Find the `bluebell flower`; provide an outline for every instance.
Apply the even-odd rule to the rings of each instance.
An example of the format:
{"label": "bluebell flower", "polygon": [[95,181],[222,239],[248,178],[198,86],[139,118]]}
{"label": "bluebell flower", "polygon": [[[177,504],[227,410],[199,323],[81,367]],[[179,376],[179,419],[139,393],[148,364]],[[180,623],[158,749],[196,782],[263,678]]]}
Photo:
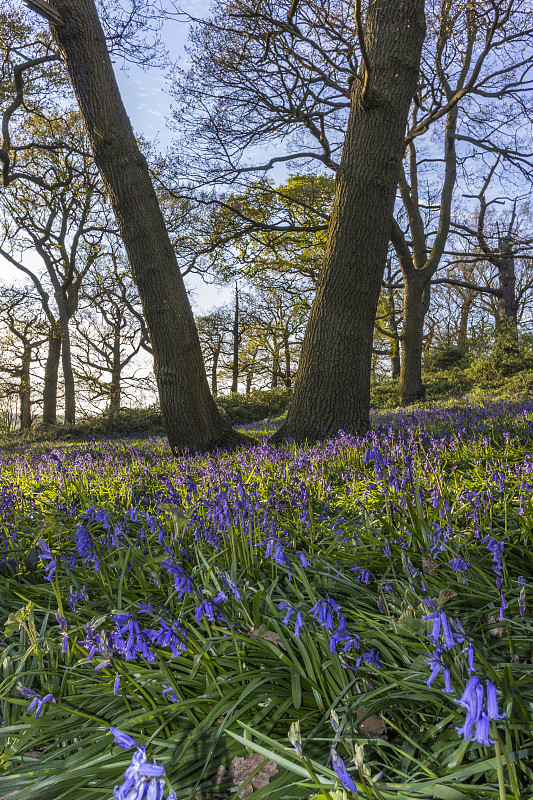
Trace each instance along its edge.
{"label": "bluebell flower", "polygon": [[487,714],[490,719],[499,720],[505,718],[506,714],[504,713],[500,714],[497,701],[497,691],[495,685],[489,680],[485,680],[486,696],[486,706]]}
{"label": "bluebell flower", "polygon": [[128,749],[137,746],[136,740],[130,735],[125,733],[114,727],[110,727],[110,732],[114,737],[115,743],[119,746],[124,749]]}
{"label": "bluebell flower", "polygon": [[468,665],[467,669],[469,675],[473,673],[477,670],[474,663],[474,651],[473,647],[472,642],[469,642],[467,654]]}
{"label": "bluebell flower", "polygon": [[441,658],[442,652],[442,647],[438,647],[431,655],[427,657],[426,661],[431,668],[431,672],[429,677],[425,684],[430,687],[439,673],[443,665]]}
{"label": "bluebell flower", "polygon": [[340,781],[344,789],[348,791],[351,791],[356,794],[357,792],[357,787],[347,770],[346,766],[342,758],[338,754],[335,748],[331,748],[330,752],[332,760],[332,766]]}
{"label": "bluebell flower", "polygon": [[427,634],[434,645],[438,645],[441,635],[441,627],[444,640],[445,649],[452,649],[455,645],[464,641],[464,636],[453,633],[451,629],[450,624],[444,611],[438,610],[428,615],[424,615],[421,619],[428,620],[433,620],[433,626],[432,631]]}
{"label": "bluebell flower", "polygon": [[242,600],[241,594],[237,586],[231,577],[228,573],[224,573],[222,577],[222,581],[227,588],[229,589],[232,594],[238,601]]}
{"label": "bluebell flower", "polygon": [[449,668],[445,667],[444,672],[444,682],[445,686],[443,691],[450,694],[454,694],[454,690],[451,684],[451,677]]}
{"label": "bluebell flower", "polygon": [[472,676],[468,681],[462,696],[458,702],[467,712],[464,724],[456,731],[468,741],[474,741],[488,746],[494,743],[489,737],[489,719],[499,720],[505,718],[505,713],[500,714],[497,702],[496,686],[488,679],[483,682],[478,676]]}
{"label": "bluebell flower", "polygon": [[43,562],[48,561],[48,564],[45,564],[45,569],[46,573],[45,580],[51,581],[55,572],[57,564],[57,559],[52,555],[51,550],[48,544],[43,540],[39,540],[39,544],[42,551],[39,555],[40,558]]}
{"label": "bluebell flower", "polygon": [[277,608],[286,612],[285,616],[282,622],[284,625],[288,625],[291,616],[294,609],[293,606],[286,602],[283,602],[278,604]]}
{"label": "bluebell flower", "polygon": [[207,620],[214,622],[215,620],[215,614],[212,602],[208,600],[203,601],[203,602],[196,606],[195,613],[195,618],[197,622],[200,622],[203,617],[205,616]]}

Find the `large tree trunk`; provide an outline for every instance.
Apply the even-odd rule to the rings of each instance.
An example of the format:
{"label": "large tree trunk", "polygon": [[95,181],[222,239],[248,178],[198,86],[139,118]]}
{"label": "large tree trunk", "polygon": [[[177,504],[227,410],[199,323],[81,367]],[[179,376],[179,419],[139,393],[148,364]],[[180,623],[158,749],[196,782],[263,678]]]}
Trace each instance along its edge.
{"label": "large tree trunk", "polygon": [[392,223],[394,205],[404,146],[405,131],[410,103],[416,88],[425,24],[423,0],[382,0],[368,5],[365,39],[371,73],[362,72],[362,80],[367,83],[366,102],[360,81],[354,81],[351,107],[343,153],[339,170],[325,256],[303,344],[293,397],[285,423],[270,441],[278,441],[290,437],[298,441],[336,434],[341,428],[350,433],[369,427],[370,375],[374,324]]}
{"label": "large tree trunk", "polygon": [[64,58],[77,98],[96,162],[105,183],[138,288],[151,339],[162,414],[171,447],[175,452],[187,450],[202,451],[236,444],[246,439],[234,432],[221,416],[210,393],[197,332],[188,298],[144,157],[140,151],[119,92],[94,0],[53,0],[53,5],[63,18],[64,27],[51,24],[52,35]]}
{"label": "large tree trunk", "polygon": [[20,402],[20,424],[21,430],[28,430],[31,426],[31,390],[30,375],[32,355],[31,354],[31,347],[25,341],[21,367],[19,392]]}
{"label": "large tree trunk", "polygon": [[425,317],[429,309],[431,286],[428,278],[416,271],[409,275],[405,275],[404,304],[404,311],[401,346],[401,368],[398,389],[398,398],[401,405],[406,405],[424,398],[425,390],[421,376],[424,327]]}
{"label": "large tree trunk", "polygon": [[55,322],[51,324],[48,345],[48,353],[45,368],[43,392],[43,422],[46,424],[55,424],[57,419],[57,396],[58,374],[61,352],[61,335],[58,323]]}

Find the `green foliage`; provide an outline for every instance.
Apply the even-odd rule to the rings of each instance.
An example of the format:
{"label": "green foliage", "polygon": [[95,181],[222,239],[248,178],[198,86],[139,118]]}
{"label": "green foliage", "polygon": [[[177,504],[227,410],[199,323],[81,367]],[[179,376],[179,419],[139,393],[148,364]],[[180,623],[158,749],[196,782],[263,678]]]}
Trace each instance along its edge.
{"label": "green foliage", "polygon": [[[373,418],[378,428],[365,439],[345,437],[308,448],[256,449],[206,458],[175,459],[162,440],[80,443],[23,446],[16,458],[3,460],[2,544],[7,549],[0,588],[0,695],[1,729],[0,796],[15,790],[18,800],[109,800],[131,756],[113,745],[109,725],[128,731],[164,766],[180,800],[215,797],[213,781],[219,767],[256,751],[279,768],[269,784],[256,792],[257,800],[347,799],[329,762],[329,748],[334,745],[366,800],[503,800],[532,798],[531,673],[533,630],[531,615],[533,505],[522,483],[530,464],[532,410],[517,403],[498,408],[435,407],[426,414],[381,414]],[[173,656],[162,641],[151,645],[155,658],[97,654],[88,662],[87,630],[112,632],[116,614],[129,614],[143,628],[156,629],[160,618],[176,620],[186,634],[184,651]],[[497,685],[499,704],[507,716],[491,727],[497,748],[464,741],[455,731],[465,718],[457,700],[468,678],[466,642],[473,642],[477,670]],[[466,641],[444,654],[456,695],[444,693],[441,673],[428,688],[431,622],[422,618],[435,606],[464,625]],[[331,597],[343,611],[347,631],[360,637],[361,648],[330,648],[331,631],[311,611],[318,599]],[[502,588],[507,606],[504,620],[497,620],[502,598],[484,534],[502,543]],[[57,702],[46,704],[37,720],[17,688],[21,684],[42,696],[51,691]],[[166,568],[170,560],[187,573],[196,588],[180,594]],[[269,558],[265,545],[274,523],[287,560]],[[40,555],[43,539],[57,558],[55,575],[47,582]],[[196,618],[198,603],[221,597],[217,619]],[[373,648],[380,653],[380,665],[357,658]],[[68,604],[69,592],[86,590],[76,609]],[[454,567],[454,558],[468,561],[468,578]],[[520,592],[529,603],[524,617],[519,612]],[[301,611],[304,623],[297,635],[295,611]],[[55,618],[58,607],[65,618],[66,631]],[[389,460],[378,464],[376,448]],[[228,577],[241,595],[228,591]],[[121,547],[111,544],[120,531]],[[285,603],[295,608],[289,620]]]}
{"label": "green foliage", "polygon": [[290,389],[272,389],[270,390],[254,390],[247,394],[233,393],[228,396],[220,396],[216,397],[216,403],[226,419],[233,425],[251,423],[275,416],[287,411],[292,393]]}
{"label": "green foliage", "polygon": [[73,425],[65,425],[61,424],[51,425],[37,424],[29,437],[37,440],[47,439],[88,439],[106,436],[145,435],[155,435],[164,433],[163,420],[158,406],[143,409],[127,408],[122,409],[112,417],[106,412],[80,421]]}

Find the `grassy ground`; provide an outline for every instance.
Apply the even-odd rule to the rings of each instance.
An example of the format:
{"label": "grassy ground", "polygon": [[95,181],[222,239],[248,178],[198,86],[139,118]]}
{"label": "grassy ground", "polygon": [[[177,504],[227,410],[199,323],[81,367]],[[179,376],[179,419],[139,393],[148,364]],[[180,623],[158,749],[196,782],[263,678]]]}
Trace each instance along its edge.
{"label": "grassy ground", "polygon": [[311,447],[271,448],[265,443],[231,454],[173,459],[163,438],[7,444],[0,452],[0,544],[2,551],[0,611],[2,743],[0,794],[17,789],[17,800],[109,800],[136,750],[115,745],[110,726],[125,732],[167,771],[164,779],[135,767],[131,793],[117,788],[115,797],[153,800],[174,791],[178,799],[229,795],[232,787],[258,799],[350,797],[391,798],[532,798],[533,621],[528,603],[533,585],[533,455],[533,401],[509,400],[373,414],[373,430],[361,438],[343,435]]}

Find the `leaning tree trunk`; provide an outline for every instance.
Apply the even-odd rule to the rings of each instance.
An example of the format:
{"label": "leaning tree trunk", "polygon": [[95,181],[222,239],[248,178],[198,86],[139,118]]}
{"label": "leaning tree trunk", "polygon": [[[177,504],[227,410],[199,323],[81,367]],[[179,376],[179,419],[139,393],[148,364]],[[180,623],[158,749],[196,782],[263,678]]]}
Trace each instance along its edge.
{"label": "leaning tree trunk", "polygon": [[404,312],[401,345],[401,367],[398,388],[398,398],[401,405],[406,405],[424,398],[425,390],[421,376],[424,332],[424,321],[430,305],[431,286],[429,278],[421,275],[419,271],[415,271],[410,275],[406,275],[404,294]]}
{"label": "leaning tree trunk", "polygon": [[140,151],[119,92],[94,0],[53,0],[53,6],[63,18],[64,26],[51,23],[52,36],[64,59],[77,98],[96,162],[108,192],[139,292],[151,339],[162,414],[171,447],[175,452],[189,449],[199,451],[238,444],[246,439],[234,432],[221,416],[210,393],[199,340],[187,294],[145,160]]}
{"label": "leaning tree trunk", "polygon": [[55,424],[57,419],[57,396],[58,374],[61,352],[61,336],[58,323],[55,322],[51,324],[48,345],[48,352],[45,367],[43,393],[43,422],[46,424]]}
{"label": "leaning tree trunk", "polygon": [[21,430],[29,430],[31,426],[31,384],[30,380],[32,355],[30,344],[25,344],[23,353],[20,377],[19,398],[20,396],[20,426]]}
{"label": "leaning tree trunk", "polygon": [[367,15],[365,39],[370,73],[363,69],[360,81],[354,81],[351,108],[340,167],[337,175],[335,198],[330,222],[326,252],[303,344],[293,397],[285,424],[270,440],[276,442],[289,437],[299,441],[316,439],[343,430],[351,432],[369,427],[370,377],[374,323],[386,259],[396,193],[404,147],[405,131],[410,103],[416,88],[425,24],[423,0],[383,0],[370,3]]}

